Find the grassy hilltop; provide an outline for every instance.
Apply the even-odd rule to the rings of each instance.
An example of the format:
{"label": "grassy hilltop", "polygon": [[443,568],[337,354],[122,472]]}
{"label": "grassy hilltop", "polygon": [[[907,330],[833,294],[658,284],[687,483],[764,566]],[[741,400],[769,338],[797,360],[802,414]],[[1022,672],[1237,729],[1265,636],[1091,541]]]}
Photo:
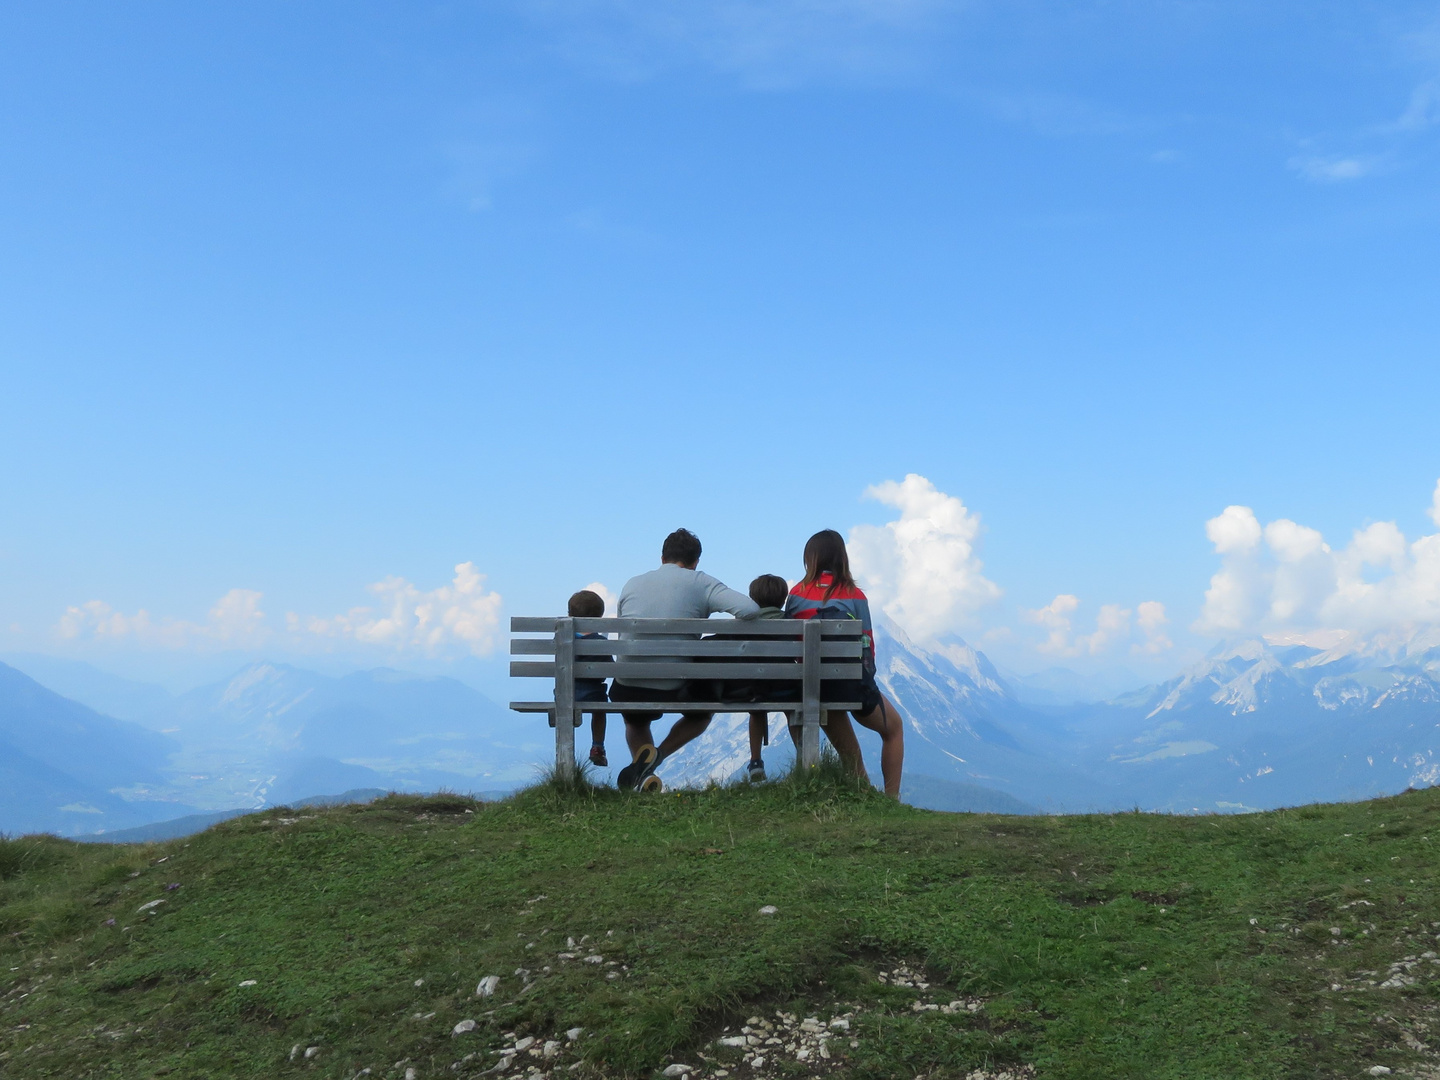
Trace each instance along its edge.
{"label": "grassy hilltop", "polygon": [[[1440,789],[1372,802],[1233,817],[1094,816],[1013,818],[932,813],[896,805],[827,775],[759,787],[640,796],[539,787],[501,804],[394,796],[367,807],[254,813],[187,840],[117,849],[38,837],[0,842],[0,1075],[11,1077],[403,1077],[479,1076],[630,1077],[765,1077],[1315,1078],[1367,1076],[1375,1065],[1413,1076],[1440,1076],[1440,1055],[1427,1049],[1440,1002],[1440,910],[1432,848],[1440,842]],[[483,977],[500,976],[491,996],[476,996]]]}

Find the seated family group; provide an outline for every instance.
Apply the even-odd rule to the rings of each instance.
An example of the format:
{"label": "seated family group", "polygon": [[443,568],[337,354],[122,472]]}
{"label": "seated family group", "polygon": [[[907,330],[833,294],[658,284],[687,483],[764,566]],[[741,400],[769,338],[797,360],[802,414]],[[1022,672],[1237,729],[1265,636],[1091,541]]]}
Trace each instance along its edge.
{"label": "seated family group", "polygon": [[[629,579],[618,600],[618,616],[638,618],[704,618],[726,612],[738,620],[852,617],[860,623],[863,635],[862,680],[846,687],[844,699],[862,703],[854,713],[830,710],[823,730],[843,763],[860,777],[867,777],[859,742],[850,718],[880,735],[884,790],[893,797],[899,797],[904,753],[903,721],[894,705],[876,684],[874,638],[867,599],[852,578],[844,538],[832,529],[814,534],[804,547],[804,578],[792,589],[782,577],[768,574],[755,578],[746,596],[697,569],[702,549],[698,537],[682,528],[665,537],[659,568]],[[604,679],[575,679],[575,702],[587,704],[607,702],[629,707],[620,709],[632,762],[619,771],[619,787],[648,791],[659,784],[653,774],[662,762],[707,730],[713,713],[686,711],[656,746],[650,728],[664,713],[639,706],[713,699],[713,694],[680,679],[615,679],[607,690]],[[752,781],[765,780],[762,745],[768,743],[769,716],[762,712],[750,712],[748,775]],[[571,596],[567,613],[574,617],[602,617],[605,602],[588,589]],[[589,710],[593,719],[590,761],[601,768],[609,764],[605,752],[606,712]],[[792,739],[798,739],[798,728],[789,727]]]}

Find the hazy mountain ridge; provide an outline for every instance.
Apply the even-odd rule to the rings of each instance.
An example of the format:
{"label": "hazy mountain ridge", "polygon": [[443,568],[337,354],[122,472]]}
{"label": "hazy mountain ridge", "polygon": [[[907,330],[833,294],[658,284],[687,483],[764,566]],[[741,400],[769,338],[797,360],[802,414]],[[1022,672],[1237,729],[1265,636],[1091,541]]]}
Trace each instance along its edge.
{"label": "hazy mountain ridge", "polygon": [[109,827],[134,825],[191,812],[189,806],[166,800],[126,800],[115,792],[135,783],[160,782],[175,744],[171,739],[130,722],[110,718],[50,690],[16,669],[0,663],[0,832],[53,831],[66,835]]}
{"label": "hazy mountain ridge", "polygon": [[[1371,796],[1440,782],[1440,634],[1434,628],[1317,646],[1252,639],[1227,644],[1171,680],[1100,703],[1038,709],[1024,701],[984,654],[960,640],[926,648],[883,620],[877,628],[878,679],[906,720],[908,798],[939,808],[1014,808],[1069,812],[1126,808],[1222,811]],[[0,743],[7,794],[0,828],[37,827],[72,833],[156,821],[157,804],[176,813],[261,806],[350,788],[500,790],[530,781],[553,759],[553,732],[540,717],[513,714],[456,680],[380,669],[334,678],[282,664],[257,662],[225,680],[171,699],[141,725],[111,719],[51,692],[14,669],[0,667]],[[709,732],[661,769],[671,785],[735,779],[748,758],[746,714],[718,715]],[[771,718],[775,741],[765,754],[772,776],[788,768],[794,754],[779,718]],[[627,758],[620,716],[612,714],[607,746],[616,769]],[[862,731],[869,772],[879,781],[878,738]],[[576,732],[583,757],[589,726]]]}

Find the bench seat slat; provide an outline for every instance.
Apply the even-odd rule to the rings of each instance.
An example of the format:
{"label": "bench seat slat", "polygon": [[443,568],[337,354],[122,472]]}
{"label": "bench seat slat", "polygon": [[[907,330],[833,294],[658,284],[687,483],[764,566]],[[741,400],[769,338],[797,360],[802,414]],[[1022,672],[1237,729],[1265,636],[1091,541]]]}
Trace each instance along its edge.
{"label": "bench seat slat", "polygon": [[[664,679],[760,679],[801,681],[802,665],[790,663],[719,662],[707,663],[678,663],[627,661],[606,662],[602,661],[584,662],[577,661],[573,667],[576,678],[611,678],[653,680]],[[544,661],[511,661],[510,677],[539,678],[555,678],[556,664]],[[854,680],[862,677],[863,666],[858,663],[827,663],[820,666],[820,678]]]}
{"label": "bench seat slat", "polygon": [[[577,711],[607,713],[657,711],[671,713],[691,711],[723,713],[768,712],[799,712],[799,702],[763,702],[739,704],[732,702],[692,702],[676,703],[654,702],[632,702],[628,703],[576,703]],[[555,711],[554,702],[522,701],[509,703],[510,710],[525,713],[549,713]],[[826,710],[853,711],[864,707],[861,702],[837,702],[821,701]]]}

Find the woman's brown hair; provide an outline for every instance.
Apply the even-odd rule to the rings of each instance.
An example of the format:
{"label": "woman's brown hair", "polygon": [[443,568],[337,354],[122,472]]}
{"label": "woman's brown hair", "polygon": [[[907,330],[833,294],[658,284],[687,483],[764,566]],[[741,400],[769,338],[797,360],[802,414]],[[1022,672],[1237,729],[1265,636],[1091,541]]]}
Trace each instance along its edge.
{"label": "woman's brown hair", "polygon": [[816,533],[808,540],[803,552],[805,575],[801,585],[813,585],[821,575],[828,572],[832,575],[832,580],[822,599],[827,600],[840,588],[855,589],[856,585],[851,572],[845,541],[836,530],[828,529]]}

